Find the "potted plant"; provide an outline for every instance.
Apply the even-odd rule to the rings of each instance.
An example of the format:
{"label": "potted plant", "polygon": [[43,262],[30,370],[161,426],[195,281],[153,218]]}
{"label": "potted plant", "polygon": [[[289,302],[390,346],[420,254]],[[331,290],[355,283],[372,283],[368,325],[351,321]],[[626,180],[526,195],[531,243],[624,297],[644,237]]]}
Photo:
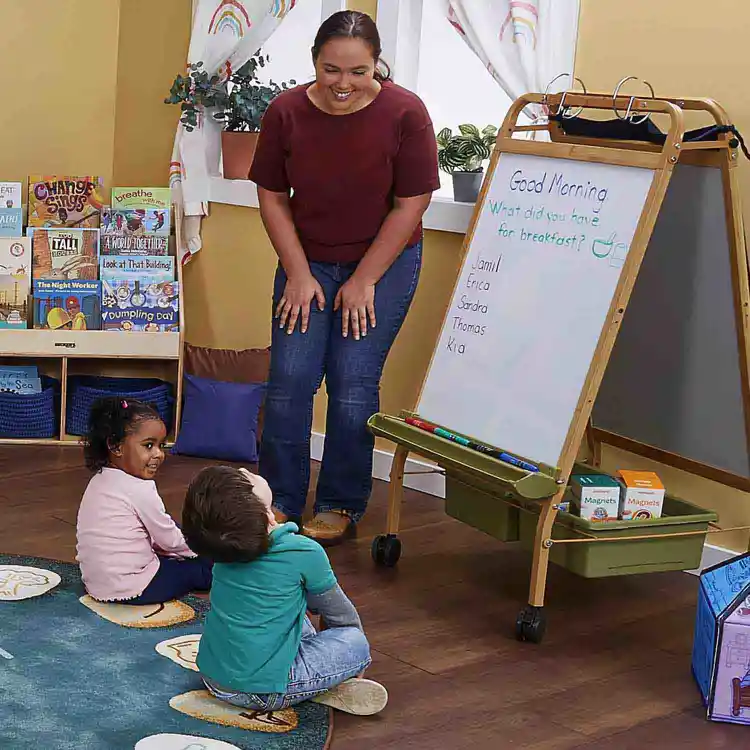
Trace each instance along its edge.
{"label": "potted plant", "polygon": [[269,56],[257,53],[222,82],[218,75],[210,76],[203,68],[203,62],[190,64],[187,76],[179,75],[174,79],[166,104],[180,104],[182,112],[180,121],[189,133],[196,128],[201,112],[212,110],[211,117],[224,126],[221,134],[222,144],[223,176],[228,179],[248,179],[262,117],[271,101],[290,85],[295,85],[295,81],[291,80],[280,85],[272,81],[265,83],[258,81],[255,73],[269,61]]}
{"label": "potted plant", "polygon": [[438,164],[442,170],[452,175],[455,201],[470,203],[477,201],[483,174],[483,162],[489,158],[497,135],[497,128],[489,124],[480,132],[475,125],[465,124],[459,126],[459,134],[453,135],[451,128],[443,128],[436,137],[438,148]]}

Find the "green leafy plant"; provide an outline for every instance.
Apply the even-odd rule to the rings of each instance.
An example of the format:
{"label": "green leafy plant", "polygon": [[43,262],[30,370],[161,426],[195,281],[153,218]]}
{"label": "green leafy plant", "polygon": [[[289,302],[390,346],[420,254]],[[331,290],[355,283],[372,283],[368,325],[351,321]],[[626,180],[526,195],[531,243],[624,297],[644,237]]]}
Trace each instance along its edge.
{"label": "green leafy plant", "polygon": [[292,80],[278,84],[272,81],[265,83],[259,82],[255,74],[270,61],[268,56],[257,53],[222,82],[218,75],[210,76],[203,68],[203,63],[199,62],[189,65],[188,75],[177,75],[171,87],[169,97],[164,100],[167,104],[180,105],[182,113],[180,121],[189,133],[197,127],[200,110],[212,110],[211,115],[215,120],[222,123],[225,130],[233,132],[259,132],[262,117],[270,103],[276,96],[296,82]]}
{"label": "green leafy plant", "polygon": [[481,172],[483,162],[490,157],[497,135],[497,127],[490,125],[486,126],[481,132],[475,125],[463,124],[459,126],[459,133],[454,135],[450,128],[444,128],[437,134],[436,139],[438,146],[438,163],[440,168],[450,174],[457,172]]}

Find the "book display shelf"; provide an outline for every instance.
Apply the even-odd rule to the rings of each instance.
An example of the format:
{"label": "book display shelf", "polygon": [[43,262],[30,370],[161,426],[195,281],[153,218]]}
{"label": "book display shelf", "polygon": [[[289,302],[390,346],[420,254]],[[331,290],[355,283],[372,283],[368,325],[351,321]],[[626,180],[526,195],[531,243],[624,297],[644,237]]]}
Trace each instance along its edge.
{"label": "book display shelf", "polygon": [[[64,179],[81,182],[90,178],[51,178],[39,178],[50,190],[35,196],[30,177],[27,236],[32,258],[5,260],[0,272],[22,280],[30,294],[22,309],[18,307],[20,283],[10,292],[0,290],[0,370],[33,370],[38,400],[40,380],[48,390],[45,406],[45,427],[36,432],[34,407],[21,392],[0,388],[0,444],[45,445],[79,445],[92,399],[103,393],[133,388],[132,398],[139,398],[139,387],[144,394],[158,392],[168,432],[168,445],[176,440],[181,414],[183,374],[184,314],[182,271],[177,255],[179,222],[167,188],[113,188],[113,207],[103,206],[100,178],[92,178],[92,197],[75,205],[70,198],[67,211],[61,211],[62,199],[51,194]],[[97,250],[85,250],[87,227],[95,227]],[[19,405],[30,404],[28,421]],[[57,223],[58,213],[67,222],[63,227]],[[156,249],[139,252],[145,246]],[[73,210],[79,213],[71,222]],[[13,236],[22,237],[19,228]],[[22,324],[18,314],[27,318]]]}

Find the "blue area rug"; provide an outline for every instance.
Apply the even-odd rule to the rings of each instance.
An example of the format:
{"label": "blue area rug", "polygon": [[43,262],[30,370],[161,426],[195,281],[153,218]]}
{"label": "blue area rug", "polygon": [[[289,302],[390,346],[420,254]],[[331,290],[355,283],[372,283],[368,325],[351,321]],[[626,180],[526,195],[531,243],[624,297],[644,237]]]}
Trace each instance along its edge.
{"label": "blue area rug", "polygon": [[59,586],[43,596],[21,601],[0,603],[0,748],[10,750],[132,750],[143,737],[164,733],[191,735],[221,740],[244,750],[321,750],[326,747],[331,727],[328,708],[308,702],[295,707],[300,718],[297,728],[285,734],[268,734],[208,723],[179,713],[168,705],[172,697],[204,687],[197,673],[185,669],[154,651],[157,643],[175,636],[200,633],[208,602],[193,596],[183,599],[197,612],[197,620],[174,627],[148,629],[126,628],[102,619],[77,601],[84,592],[77,565],[36,558],[0,555],[0,565],[25,565],[52,570],[63,578]]}

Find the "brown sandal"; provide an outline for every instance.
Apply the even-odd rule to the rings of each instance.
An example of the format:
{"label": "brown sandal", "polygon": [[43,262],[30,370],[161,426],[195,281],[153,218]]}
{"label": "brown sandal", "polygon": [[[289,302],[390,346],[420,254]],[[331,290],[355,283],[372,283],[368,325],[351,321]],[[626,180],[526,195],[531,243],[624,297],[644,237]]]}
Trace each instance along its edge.
{"label": "brown sandal", "polygon": [[325,512],[317,513],[310,522],[305,524],[302,530],[303,534],[317,541],[324,546],[328,546],[338,544],[348,537],[354,534],[355,526],[350,516],[343,511],[334,510]]}

